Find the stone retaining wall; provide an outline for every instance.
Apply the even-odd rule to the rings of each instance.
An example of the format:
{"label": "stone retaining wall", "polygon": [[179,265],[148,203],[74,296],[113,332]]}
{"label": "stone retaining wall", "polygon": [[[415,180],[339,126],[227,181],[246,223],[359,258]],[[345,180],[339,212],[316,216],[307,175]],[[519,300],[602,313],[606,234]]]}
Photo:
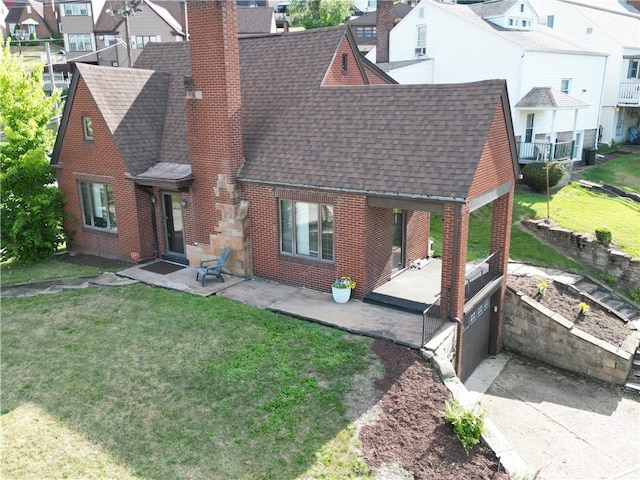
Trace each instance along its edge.
{"label": "stone retaining wall", "polygon": [[554,366],[585,375],[609,383],[620,385],[625,383],[633,362],[633,355],[638,345],[638,339],[632,331],[620,348],[616,347],[589,334],[575,327],[574,323],[555,313],[526,295],[507,288],[505,307],[505,317],[503,335],[504,345],[523,354]]}
{"label": "stone retaining wall", "polygon": [[558,251],[589,267],[594,268],[616,278],[619,286],[628,290],[637,289],[640,284],[640,259],[634,259],[629,255],[622,252],[610,249],[587,234],[582,234],[558,227],[552,223],[548,223],[543,219],[522,221],[523,226],[537,237],[550,244]]}

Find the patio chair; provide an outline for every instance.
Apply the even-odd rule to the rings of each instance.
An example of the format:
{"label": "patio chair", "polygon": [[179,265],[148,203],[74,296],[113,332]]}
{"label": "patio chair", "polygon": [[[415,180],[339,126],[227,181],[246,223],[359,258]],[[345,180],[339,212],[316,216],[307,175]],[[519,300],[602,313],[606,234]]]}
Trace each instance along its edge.
{"label": "patio chair", "polygon": [[630,137],[630,143],[635,144],[640,144],[640,130],[637,128],[631,128],[629,129]]}
{"label": "patio chair", "polygon": [[[200,266],[197,271],[196,279],[197,281],[202,274],[202,278],[201,282],[203,287],[205,286],[206,275],[212,275],[218,278],[222,282],[224,282],[224,279],[222,275],[222,269],[224,265],[230,254],[230,249],[225,246],[220,256],[209,260],[201,261]],[[207,265],[214,262],[218,262],[214,265]]]}

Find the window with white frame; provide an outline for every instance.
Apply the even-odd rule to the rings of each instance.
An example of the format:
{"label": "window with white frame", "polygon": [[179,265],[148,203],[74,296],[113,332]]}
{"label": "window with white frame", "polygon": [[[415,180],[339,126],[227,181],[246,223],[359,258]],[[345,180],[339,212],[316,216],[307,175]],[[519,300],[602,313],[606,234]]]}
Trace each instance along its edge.
{"label": "window with white frame", "polygon": [[108,184],[95,183],[89,182],[79,182],[83,215],[83,222],[85,226],[95,228],[102,229],[114,232],[117,231],[114,196],[112,186]]}
{"label": "window with white frame", "polygon": [[92,51],[91,34],[68,34],[68,45],[69,51]]}
{"label": "window with white frame", "polygon": [[84,138],[87,140],[93,140],[93,130],[91,117],[83,117],[83,126]]}
{"label": "window with white frame", "polygon": [[630,59],[629,62],[627,76],[628,79],[639,79],[640,77],[640,60],[632,59]]}
{"label": "window with white frame", "polygon": [[135,46],[138,50],[139,49],[143,48],[147,43],[152,42],[158,42],[159,40],[157,36],[153,35],[154,36],[135,36]]}
{"label": "window with white frame", "polygon": [[91,15],[91,5],[86,3],[64,3],[64,16],[86,16]]}
{"label": "window with white frame", "polygon": [[552,28],[554,27],[554,15],[548,15],[546,21],[546,23],[547,27]]}
{"label": "window with white frame", "polygon": [[284,199],[280,199],[280,253],[325,261],[333,261],[334,255],[333,206],[331,205]]}
{"label": "window with white frame", "polygon": [[571,79],[562,79],[561,82],[561,86],[560,88],[561,92],[566,93],[564,94],[569,94],[570,88]]}
{"label": "window with white frame", "polygon": [[523,140],[527,143],[531,143],[533,141],[534,123],[534,115],[532,112],[531,114],[527,114],[526,120],[525,135],[525,140]]}
{"label": "window with white frame", "polygon": [[427,32],[427,25],[418,25],[416,29],[416,46],[415,51],[417,55],[422,55],[426,54]]}
{"label": "window with white frame", "polygon": [[368,8],[371,9],[375,9],[377,6],[377,0],[368,0]]}
{"label": "window with white frame", "polygon": [[118,40],[117,39],[114,35],[105,35],[104,38],[104,42],[106,46],[111,46],[117,44]]}

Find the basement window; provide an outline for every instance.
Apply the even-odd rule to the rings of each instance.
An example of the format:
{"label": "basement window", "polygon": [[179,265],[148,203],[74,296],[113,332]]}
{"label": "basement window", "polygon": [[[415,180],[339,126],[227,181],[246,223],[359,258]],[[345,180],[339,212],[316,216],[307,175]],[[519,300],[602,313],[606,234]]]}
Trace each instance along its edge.
{"label": "basement window", "polygon": [[333,205],[313,203],[284,199],[280,199],[280,251],[284,254],[318,260],[332,262],[334,258]]}

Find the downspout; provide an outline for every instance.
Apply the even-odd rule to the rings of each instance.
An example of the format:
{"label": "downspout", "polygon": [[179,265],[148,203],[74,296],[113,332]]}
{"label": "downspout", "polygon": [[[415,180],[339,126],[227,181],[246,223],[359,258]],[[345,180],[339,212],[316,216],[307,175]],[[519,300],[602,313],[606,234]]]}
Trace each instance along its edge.
{"label": "downspout", "polygon": [[459,376],[461,372],[458,372],[457,365],[462,362],[459,360],[461,359],[460,355],[462,348],[462,342],[463,322],[456,316],[450,315],[450,319],[457,323],[456,330],[456,351],[455,364],[454,369],[456,370],[456,374]]}
{"label": "downspout", "polygon": [[[608,60],[608,56],[605,56],[604,68],[601,88],[599,106],[597,118],[598,132],[597,130],[594,146],[597,149],[599,143],[599,139],[598,137],[602,135],[601,128],[601,120],[603,105],[603,99],[606,80],[607,66]],[[617,106],[619,95],[620,86],[620,82],[618,80],[616,90],[615,105],[612,110],[613,110],[614,114],[612,117],[611,127],[613,128],[613,122],[615,115],[615,106]]]}
{"label": "downspout", "polygon": [[150,198],[151,202],[152,229],[153,241],[154,254],[154,258],[157,258],[159,255],[159,250],[157,234],[157,230],[156,207],[156,196],[152,193]]}

